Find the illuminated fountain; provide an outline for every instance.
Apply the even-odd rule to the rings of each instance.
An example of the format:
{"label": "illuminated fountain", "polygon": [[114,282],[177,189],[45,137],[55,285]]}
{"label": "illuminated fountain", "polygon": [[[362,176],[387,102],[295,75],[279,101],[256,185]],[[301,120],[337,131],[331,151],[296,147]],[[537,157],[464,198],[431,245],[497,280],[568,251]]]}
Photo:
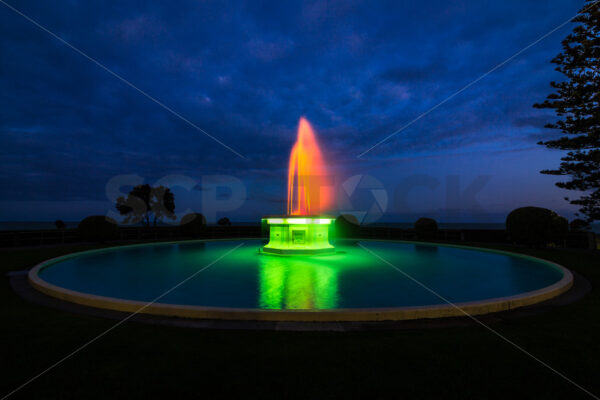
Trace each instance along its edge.
{"label": "illuminated fountain", "polygon": [[[323,216],[322,212],[331,209],[333,188],[327,186],[327,171],[312,128],[303,117],[299,123],[297,140],[291,152],[289,164],[287,214],[266,217],[262,220],[270,226],[270,240],[264,248],[262,239],[200,240],[196,241],[135,244],[71,254],[46,261],[31,269],[28,275],[29,283],[42,293],[82,305],[125,312],[155,314],[163,321],[165,316],[185,318],[275,321],[376,321],[455,317],[509,310],[547,300],[568,290],[573,283],[572,273],[556,264],[522,255],[487,249],[483,250],[464,246],[377,240],[336,242],[337,252],[328,240],[333,219]],[[422,289],[432,286],[437,292]],[[446,298],[455,302],[448,305]],[[445,294],[442,299],[436,292]]]}
{"label": "illuminated fountain", "polygon": [[329,242],[329,229],[334,219],[320,214],[331,205],[333,195],[326,185],[327,169],[313,130],[308,121],[302,117],[299,123],[297,138],[290,155],[288,171],[288,186],[287,215],[268,216],[262,219],[269,225],[270,236],[268,244],[262,248],[262,252],[281,255],[319,255],[336,253],[334,248]]}
{"label": "illuminated fountain", "polygon": [[[457,317],[509,310],[547,300],[568,291],[573,283],[573,275],[561,266],[527,256],[489,249],[479,249],[454,245],[373,240],[336,241],[337,252],[329,242],[329,234],[334,219],[321,215],[332,207],[333,189],[326,180],[328,173],[311,125],[302,117],[299,123],[297,140],[292,149],[289,162],[287,214],[262,218],[270,228],[270,240],[264,247],[262,239],[206,240],[140,244],[99,249],[66,255],[43,262],[29,271],[29,283],[42,293],[85,306],[125,312],[154,314],[164,322],[165,316],[185,318],[271,321],[336,322],[335,330],[342,321],[377,321],[398,320]],[[435,287],[435,292],[422,287]]]}

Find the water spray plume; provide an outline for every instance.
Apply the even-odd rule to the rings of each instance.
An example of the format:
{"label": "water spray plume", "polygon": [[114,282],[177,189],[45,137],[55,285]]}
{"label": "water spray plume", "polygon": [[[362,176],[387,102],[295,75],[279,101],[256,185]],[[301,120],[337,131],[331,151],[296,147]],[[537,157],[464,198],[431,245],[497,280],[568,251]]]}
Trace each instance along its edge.
{"label": "water spray plume", "polygon": [[288,174],[288,201],[287,214],[262,218],[269,228],[269,241],[260,251],[265,254],[276,255],[303,255],[301,256],[335,254],[335,247],[329,243],[329,231],[334,219],[320,214],[331,206],[333,197],[333,188],[329,187],[327,170],[313,130],[308,121],[303,116],[299,122],[297,138],[290,155]]}
{"label": "water spray plume", "polygon": [[288,171],[288,204],[287,209],[288,215],[317,215],[330,206],[332,201],[332,195],[326,187],[327,171],[315,134],[309,122],[303,116],[299,122],[297,140],[293,147],[290,155]]}

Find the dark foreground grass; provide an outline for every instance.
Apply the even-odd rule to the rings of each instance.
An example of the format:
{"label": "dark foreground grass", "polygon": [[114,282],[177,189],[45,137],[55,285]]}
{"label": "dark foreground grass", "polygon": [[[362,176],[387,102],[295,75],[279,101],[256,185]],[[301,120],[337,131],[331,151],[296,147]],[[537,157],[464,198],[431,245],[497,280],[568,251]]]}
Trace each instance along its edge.
{"label": "dark foreground grass", "polygon": [[[214,399],[243,394],[268,398],[501,398],[591,398],[576,387],[480,326],[376,332],[320,333],[209,331],[132,323],[125,323],[9,398],[169,398],[188,397]],[[0,322],[0,398],[111,326],[115,321],[72,314],[27,303],[11,291],[5,272],[20,270],[57,255],[87,249],[83,246],[69,247],[1,251]],[[584,275],[593,285],[592,292],[581,301],[546,313],[494,323],[493,328],[531,353],[595,394],[600,396],[600,290],[600,257],[599,253],[516,249],[502,247],[555,261]]]}

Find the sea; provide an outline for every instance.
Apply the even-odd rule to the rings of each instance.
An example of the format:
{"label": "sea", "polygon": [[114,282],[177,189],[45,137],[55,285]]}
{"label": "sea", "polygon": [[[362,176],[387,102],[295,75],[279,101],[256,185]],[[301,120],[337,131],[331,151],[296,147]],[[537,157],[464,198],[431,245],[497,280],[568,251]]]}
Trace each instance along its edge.
{"label": "sea", "polygon": [[[13,230],[49,230],[56,229],[55,225],[53,221],[0,221],[0,231]],[[490,222],[488,223],[446,223],[440,222],[438,225],[440,229],[505,229],[505,223]],[[413,223],[400,223],[396,222],[390,223],[381,222],[368,225],[375,227],[391,227],[403,229],[409,229],[413,227]],[[244,221],[232,221],[232,225],[245,226],[255,226],[259,224],[258,222]],[[64,221],[67,228],[76,228],[80,221]],[[600,223],[596,223],[592,225],[592,232],[600,234]]]}

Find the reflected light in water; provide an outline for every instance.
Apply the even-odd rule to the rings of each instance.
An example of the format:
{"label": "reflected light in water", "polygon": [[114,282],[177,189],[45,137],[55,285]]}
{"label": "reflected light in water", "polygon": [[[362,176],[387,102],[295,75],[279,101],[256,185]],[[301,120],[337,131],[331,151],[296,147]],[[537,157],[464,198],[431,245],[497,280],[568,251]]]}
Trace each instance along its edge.
{"label": "reflected light in water", "polygon": [[285,258],[275,257],[260,257],[259,274],[259,299],[260,307],[266,309],[329,309],[336,308],[338,304],[338,271],[326,265],[316,264],[313,259],[310,263],[296,259],[292,265]]}

